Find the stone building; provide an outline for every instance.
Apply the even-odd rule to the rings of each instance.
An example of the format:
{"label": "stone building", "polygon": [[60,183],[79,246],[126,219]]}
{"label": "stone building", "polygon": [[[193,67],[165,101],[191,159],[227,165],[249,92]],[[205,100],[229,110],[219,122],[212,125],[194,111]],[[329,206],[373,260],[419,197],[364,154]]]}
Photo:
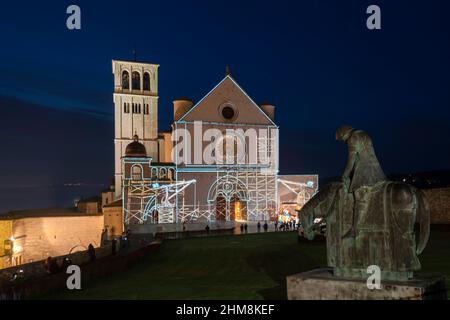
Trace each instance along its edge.
{"label": "stone building", "polygon": [[86,199],[82,199],[78,201],[77,200],[76,207],[79,212],[82,212],[90,214],[96,214],[100,212],[101,212],[101,200],[99,197],[95,196],[96,197],[91,197]]}
{"label": "stone building", "polygon": [[125,150],[125,154],[122,158],[122,180],[123,208],[125,216],[125,224],[141,224],[147,221],[151,224],[160,223],[171,223],[176,222],[171,219],[175,216],[176,206],[172,205],[175,199],[173,199],[171,203],[169,197],[173,196],[173,189],[177,189],[176,178],[176,166],[172,163],[165,163],[153,162],[151,157],[148,156],[145,145],[139,141],[139,137],[135,134],[134,141],[127,146]]}
{"label": "stone building", "polygon": [[[121,61],[113,60],[115,119],[115,199],[123,198],[123,218],[126,225],[194,223],[200,221],[210,223],[241,221],[276,220],[280,209],[278,159],[279,129],[275,122],[275,107],[269,103],[257,104],[239,85],[227,69],[226,75],[208,94],[195,104],[190,99],[183,97],[173,101],[173,121],[170,131],[159,132],[157,124],[158,104],[158,65],[131,61]],[[139,154],[127,154],[126,149],[134,144],[144,146]],[[317,176],[312,175],[307,188],[317,191]],[[302,192],[303,185],[295,190]]]}
{"label": "stone building", "polygon": [[[187,189],[184,195],[183,219],[202,218],[209,221],[251,221],[276,219],[277,213],[278,136],[278,127],[275,123],[275,107],[269,104],[257,105],[228,73],[223,80],[195,105],[191,104],[188,100],[174,102],[174,118],[173,131],[175,136],[174,161],[177,165],[177,180],[196,180],[195,187]],[[213,158],[208,160],[209,153],[215,153]]]}
{"label": "stone building", "polygon": [[108,240],[111,240],[112,238],[121,236],[123,233],[123,217],[122,198],[113,202],[106,204],[102,207],[104,220],[104,226]]}
{"label": "stone building", "polygon": [[148,156],[157,161],[159,152],[158,151],[158,71],[159,65],[135,62],[113,60],[112,65],[114,77],[114,94],[113,98],[114,102],[115,126],[115,186],[116,198],[121,198],[122,182],[122,166],[121,159],[125,154],[126,146],[133,141],[133,137],[135,134],[139,136],[146,149]]}

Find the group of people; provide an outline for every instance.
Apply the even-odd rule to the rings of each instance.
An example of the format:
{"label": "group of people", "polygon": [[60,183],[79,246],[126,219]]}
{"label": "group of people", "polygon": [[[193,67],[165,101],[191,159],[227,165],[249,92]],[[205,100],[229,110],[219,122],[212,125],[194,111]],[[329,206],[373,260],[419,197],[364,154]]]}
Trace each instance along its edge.
{"label": "group of people", "polygon": [[[298,229],[299,225],[295,220],[293,220],[286,222],[281,222],[277,220],[277,221],[274,222],[274,230],[277,231],[295,231]],[[263,224],[261,221],[258,221],[256,226],[258,234],[262,231],[267,232],[269,231],[269,223],[265,220]],[[247,223],[243,223],[241,224],[240,225],[240,229],[241,233],[248,233],[248,225]]]}
{"label": "group of people", "polygon": [[297,220],[292,220],[284,222],[279,222],[278,220],[276,221],[275,222],[275,231],[295,231],[298,229],[299,225],[296,221]]}
{"label": "group of people", "polygon": [[248,233],[248,224],[246,223],[242,224],[240,226],[241,233]]}
{"label": "group of people", "polygon": [[[64,272],[67,268],[69,266],[73,263],[72,262],[68,257],[63,258],[60,264],[58,264],[57,259],[50,256],[46,259],[45,263],[45,267],[48,274],[54,274],[62,272]],[[88,254],[90,254],[89,248],[88,250]]]}
{"label": "group of people", "polygon": [[[267,221],[265,221],[263,226],[264,232],[267,232],[268,230],[268,225]],[[257,226],[257,228],[258,234],[261,230],[261,222],[258,221]]]}
{"label": "group of people", "polygon": [[[62,259],[60,264],[58,264],[57,259],[50,256],[46,259],[45,263],[45,267],[48,274],[54,274],[62,272],[65,272],[70,265],[72,265],[72,261],[69,257],[65,257]],[[89,262],[92,262],[96,260],[96,252],[94,246],[91,244],[89,244],[87,249],[87,253],[89,257]]]}

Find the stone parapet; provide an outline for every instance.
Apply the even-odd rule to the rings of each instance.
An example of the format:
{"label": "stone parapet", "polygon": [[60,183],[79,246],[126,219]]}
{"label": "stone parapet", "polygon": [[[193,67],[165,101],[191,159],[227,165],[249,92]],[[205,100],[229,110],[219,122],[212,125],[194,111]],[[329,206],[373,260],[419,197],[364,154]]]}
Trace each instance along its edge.
{"label": "stone parapet", "polygon": [[333,276],[331,268],[322,268],[290,276],[287,277],[287,295],[289,300],[432,300],[447,300],[447,292],[445,288],[445,279],[441,276],[420,276],[414,279],[400,282],[392,281],[381,281],[381,288],[372,290],[368,288],[366,280],[352,279],[342,278]]}

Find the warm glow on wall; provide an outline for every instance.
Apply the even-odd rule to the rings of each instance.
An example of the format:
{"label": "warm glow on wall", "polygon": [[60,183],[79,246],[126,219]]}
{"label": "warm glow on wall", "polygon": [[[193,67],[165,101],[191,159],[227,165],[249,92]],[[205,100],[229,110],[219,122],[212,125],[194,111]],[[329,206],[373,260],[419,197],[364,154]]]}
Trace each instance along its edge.
{"label": "warm glow on wall", "polygon": [[240,201],[236,201],[235,204],[235,220],[237,221],[241,221],[242,219],[241,210],[241,206],[239,205],[241,205]]}
{"label": "warm glow on wall", "polygon": [[15,244],[13,246],[13,252],[14,254],[18,254],[18,253],[22,252],[23,249],[22,246]]}

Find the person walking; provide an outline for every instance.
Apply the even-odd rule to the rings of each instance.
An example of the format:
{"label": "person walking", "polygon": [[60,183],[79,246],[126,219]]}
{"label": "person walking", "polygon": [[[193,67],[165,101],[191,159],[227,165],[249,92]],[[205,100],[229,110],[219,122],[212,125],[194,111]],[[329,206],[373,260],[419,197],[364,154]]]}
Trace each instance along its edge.
{"label": "person walking", "polygon": [[71,265],[72,265],[72,264],[71,260],[67,257],[63,258],[63,259],[61,263],[61,267],[60,267],[62,271],[62,272],[66,272],[67,268]]}
{"label": "person walking", "polygon": [[108,237],[107,228],[106,228],[102,230],[101,237],[101,246],[105,245],[107,243]]}
{"label": "person walking", "polygon": [[127,229],[126,236],[126,243],[127,247],[130,246],[130,241],[132,234],[132,233],[130,229]]}
{"label": "person walking", "polygon": [[90,245],[89,243],[88,248],[89,261],[92,262],[96,260],[96,254],[94,246],[91,243]]}
{"label": "person walking", "polygon": [[117,242],[116,238],[113,238],[111,244],[112,255],[115,255],[116,253]]}

